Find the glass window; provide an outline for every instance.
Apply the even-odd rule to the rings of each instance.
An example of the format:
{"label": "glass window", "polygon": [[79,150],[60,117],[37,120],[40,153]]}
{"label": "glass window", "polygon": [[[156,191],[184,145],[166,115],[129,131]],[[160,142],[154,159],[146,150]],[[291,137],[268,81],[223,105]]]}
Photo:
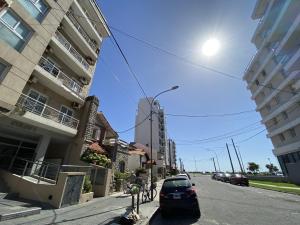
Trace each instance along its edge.
{"label": "glass window", "polygon": [[294,128],[290,129],[289,128],[289,133],[291,137],[296,137],[296,133]]}
{"label": "glass window", "polygon": [[26,99],[25,104],[26,109],[36,114],[40,115],[43,111],[44,107],[45,109],[45,104],[48,98],[42,95],[36,91],[32,90],[31,89],[28,95],[29,97]]}
{"label": "glass window", "polygon": [[59,118],[61,122],[61,123],[66,125],[72,123],[72,119],[71,118],[73,114],[73,110],[72,110],[65,106],[61,106],[61,110],[60,110],[61,112],[59,116]]}
{"label": "glass window", "polygon": [[7,68],[7,65],[3,64],[0,60],[0,81],[3,79]]}
{"label": "glass window", "polygon": [[164,182],[163,187],[164,188],[169,188],[184,187],[191,187],[191,186],[190,182],[186,179],[175,179],[173,180],[168,180]]}
{"label": "glass window", "polygon": [[279,137],[282,143],[283,142],[286,140],[284,135],[281,133],[280,135],[279,133]]}
{"label": "glass window", "polygon": [[283,119],[286,119],[284,120],[288,119],[288,115],[286,111],[283,111],[282,114]]}
{"label": "glass window", "polygon": [[45,0],[18,0],[21,5],[36,19],[40,22],[42,21],[46,14],[49,8],[47,4],[43,1]]}
{"label": "glass window", "polygon": [[0,39],[2,40],[18,51],[20,51],[29,37],[32,32],[24,23],[23,21],[10,10],[6,10],[0,13]]}

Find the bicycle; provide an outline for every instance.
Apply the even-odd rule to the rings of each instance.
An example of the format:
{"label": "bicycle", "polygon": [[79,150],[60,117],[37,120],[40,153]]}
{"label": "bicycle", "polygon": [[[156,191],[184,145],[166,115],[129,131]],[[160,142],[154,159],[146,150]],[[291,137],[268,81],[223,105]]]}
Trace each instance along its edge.
{"label": "bicycle", "polygon": [[156,190],[157,185],[156,183],[152,183],[152,186],[151,184],[150,189],[147,184],[144,186],[142,194],[142,203],[148,202],[147,201],[148,198],[148,201],[151,201],[151,188],[153,191],[153,200],[156,197],[157,193],[157,188]]}

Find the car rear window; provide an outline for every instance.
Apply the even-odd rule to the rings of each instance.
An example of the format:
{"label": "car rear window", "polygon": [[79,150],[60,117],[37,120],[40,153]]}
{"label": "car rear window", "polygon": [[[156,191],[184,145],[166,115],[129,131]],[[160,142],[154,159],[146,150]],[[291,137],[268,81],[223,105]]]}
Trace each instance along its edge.
{"label": "car rear window", "polygon": [[172,180],[166,180],[163,185],[163,188],[170,188],[185,187],[191,187],[191,186],[190,182],[186,179],[176,179]]}

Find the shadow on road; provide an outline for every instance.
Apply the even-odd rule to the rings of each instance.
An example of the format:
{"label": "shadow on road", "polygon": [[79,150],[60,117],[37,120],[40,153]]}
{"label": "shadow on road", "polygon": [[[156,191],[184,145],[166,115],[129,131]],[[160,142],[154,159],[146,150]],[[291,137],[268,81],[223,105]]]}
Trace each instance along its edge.
{"label": "shadow on road", "polygon": [[150,223],[150,225],[189,225],[197,223],[201,218],[201,214],[200,212],[200,216],[196,217],[191,213],[187,212],[173,212],[163,217],[159,212],[156,216]]}

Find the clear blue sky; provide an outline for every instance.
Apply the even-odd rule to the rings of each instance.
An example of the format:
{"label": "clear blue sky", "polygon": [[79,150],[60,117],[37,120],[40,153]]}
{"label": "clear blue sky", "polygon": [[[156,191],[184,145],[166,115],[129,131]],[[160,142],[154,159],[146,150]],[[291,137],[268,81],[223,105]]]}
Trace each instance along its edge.
{"label": "clear blue sky", "polygon": [[[109,25],[119,29],[192,61],[239,77],[243,77],[243,72],[249,61],[256,51],[250,40],[257,24],[250,17],[256,1],[224,0],[154,0],[148,1],[132,0],[128,1],[112,0],[98,0],[103,13]],[[130,64],[137,75],[148,96],[154,95],[174,85],[180,85],[179,89],[161,96],[159,100],[166,113],[177,114],[189,114],[196,115],[229,113],[255,109],[255,104],[250,98],[250,93],[246,88],[245,82],[228,78],[219,74],[186,63],[181,60],[153,49],[133,39],[113,30],[114,34],[127,57]],[[230,166],[225,146],[226,142],[230,143],[230,138],[220,140],[195,142],[196,140],[209,138],[240,129],[256,122],[258,123],[244,130],[240,131],[240,135],[233,137],[240,149],[245,163],[252,161],[259,163],[264,170],[269,157],[277,166],[277,161],[272,152],[272,144],[264,132],[243,143],[239,142],[256,134],[265,128],[258,122],[262,119],[257,111],[232,117],[210,118],[191,118],[167,117],[168,136],[176,141],[178,157],[182,158],[187,170],[195,170],[195,158],[197,170],[213,170],[213,165],[209,158],[213,156],[212,152],[208,152],[206,148],[216,150],[222,170],[229,170]],[[117,131],[122,131],[134,125],[138,100],[143,96],[137,84],[129,72],[120,54],[108,39],[103,43],[90,95],[97,95],[100,99],[100,105],[99,110],[103,111],[113,127]],[[221,43],[221,48],[218,55],[208,58],[202,55],[200,50],[202,43],[210,37],[217,37]],[[134,140],[134,130],[119,135],[124,140],[130,142]],[[232,146],[230,146],[236,169],[238,165]]]}

